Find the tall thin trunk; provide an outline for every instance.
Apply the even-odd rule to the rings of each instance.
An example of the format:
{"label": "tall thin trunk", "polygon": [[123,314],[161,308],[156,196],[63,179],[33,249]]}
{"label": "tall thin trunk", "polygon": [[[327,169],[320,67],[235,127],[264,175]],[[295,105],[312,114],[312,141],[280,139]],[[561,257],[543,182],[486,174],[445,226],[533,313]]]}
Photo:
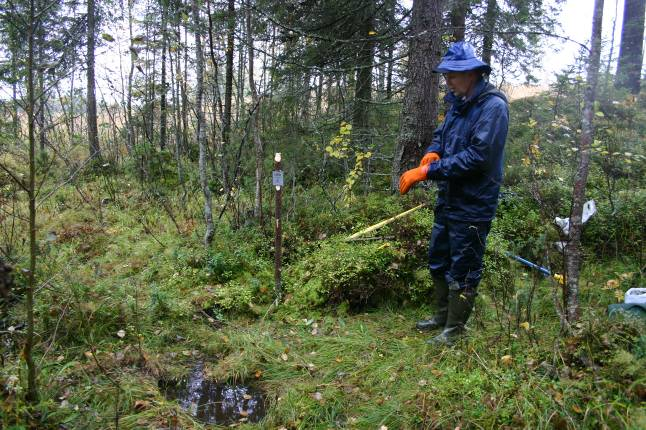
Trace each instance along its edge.
{"label": "tall thin trunk", "polygon": [[320,72],[317,76],[316,99],[316,109],[315,114],[317,118],[320,116],[321,112],[322,105],[323,89],[323,76]]}
{"label": "tall thin trunk", "polygon": [[369,121],[370,104],[372,97],[372,79],[374,48],[375,43],[369,35],[373,28],[374,24],[373,7],[366,7],[363,11],[363,13],[358,24],[359,32],[359,37],[364,40],[358,50],[357,57],[357,67],[355,85],[355,93],[352,118],[353,132],[365,143]]}
{"label": "tall thin trunk", "polygon": [[454,41],[459,41],[464,40],[465,36],[465,27],[466,17],[468,9],[468,0],[453,0],[453,4],[451,8],[450,16],[451,24],[452,37]]}
{"label": "tall thin trunk", "polygon": [[615,10],[613,16],[613,21],[610,42],[610,50],[608,55],[608,59],[606,64],[605,77],[605,83],[607,86],[610,76],[610,70],[613,59],[615,39],[616,26],[617,20],[617,12],[618,8],[619,0],[615,0]]}
{"label": "tall thin trunk", "polygon": [[[126,111],[126,122],[127,138],[126,145],[128,153],[132,155],[134,147],[134,135],[132,115],[132,86],[136,55],[134,52],[131,52],[130,64],[130,68],[128,76]],[[128,11],[129,33],[130,49],[135,49],[132,45],[133,37],[133,20],[132,9],[134,0],[128,0]]]}
{"label": "tall thin trunk", "polygon": [[395,151],[392,168],[391,186],[393,190],[398,188],[399,177],[403,171],[419,163],[423,153],[432,140],[439,110],[439,75],[432,72],[433,66],[438,63],[441,57],[442,43],[440,30],[442,25],[442,1],[430,0],[416,0],[413,2],[412,23],[413,36],[409,46],[408,83],[404,97],[400,133]]}
{"label": "tall thin trunk", "polygon": [[[76,72],[72,71],[70,78],[70,90],[69,95],[70,93],[69,104],[70,104],[69,109],[70,119],[71,117],[70,132],[73,137],[75,133],[75,105],[74,105],[75,73]],[[73,64],[71,69],[73,70]],[[71,61],[74,62],[74,60]]]}
{"label": "tall thin trunk", "polygon": [[168,42],[167,29],[167,10],[166,1],[161,1],[162,11],[162,15],[161,19],[162,23],[161,33],[162,41],[161,70],[160,119],[160,149],[164,150],[166,146],[167,122],[167,104],[166,97],[167,93],[166,70],[166,55]]}
{"label": "tall thin trunk", "polygon": [[[245,53],[245,48],[241,42],[238,46],[238,65],[237,76],[236,107],[235,124],[239,123],[242,110],[244,107],[244,99],[245,81],[244,77]],[[241,38],[245,40],[244,33]]]}
{"label": "tall thin trunk", "polygon": [[18,65],[17,54],[18,56],[17,50],[12,43],[11,59],[12,81],[12,127],[15,135],[17,138],[20,128],[18,110],[17,87],[18,78],[18,74],[17,63]]}
{"label": "tall thin trunk", "polygon": [[223,116],[223,109],[220,90],[219,83],[219,74],[220,74],[216,55],[213,32],[213,23],[210,6],[210,0],[207,0],[206,4],[207,6],[209,45],[209,53],[213,66],[213,90],[216,101],[217,115],[221,120]]}
{"label": "tall thin trunk", "polygon": [[616,83],[617,87],[628,89],[633,94],[638,94],[640,90],[642,64],[643,60],[644,33],[646,6],[646,0],[626,0],[624,6],[623,22],[621,36],[621,40],[617,71],[617,76]]}
{"label": "tall thin trunk", "polygon": [[394,45],[391,45],[388,49],[388,60],[386,78],[386,99],[390,99],[392,96],[392,83],[394,59]]}
{"label": "tall thin trunk", "polygon": [[[45,115],[46,103],[44,91],[45,90],[44,75],[43,68],[39,66],[37,76],[38,74],[38,90],[39,94],[38,101],[38,111],[37,115],[38,131],[39,149],[41,154],[44,154],[46,150],[46,132]],[[40,58],[39,62],[43,60],[40,54],[39,56]]]}
{"label": "tall thin trunk", "polygon": [[188,92],[187,87],[188,65],[188,41],[187,28],[185,25],[184,30],[184,73],[179,75],[183,77],[181,82],[182,102],[182,129],[183,145],[184,151],[188,151],[189,144],[188,143],[188,130],[189,126],[188,119]]}
{"label": "tall thin trunk", "polygon": [[485,63],[490,64],[492,55],[497,12],[498,8],[496,0],[487,0],[487,7],[485,15],[485,22],[483,40],[483,46],[482,59]]}
{"label": "tall thin trunk", "polygon": [[36,279],[35,279],[37,251],[36,234],[36,218],[35,161],[35,118],[34,111],[36,103],[34,91],[34,34],[37,24],[34,0],[30,0],[29,7],[28,49],[27,62],[27,109],[29,152],[29,179],[28,188],[29,210],[29,240],[30,254],[28,280],[28,285],[26,295],[27,321],[27,334],[23,354],[27,363],[28,375],[28,386],[26,398],[30,402],[35,404],[38,400],[38,391],[36,383],[36,369],[32,353],[34,342],[34,295]]}
{"label": "tall thin trunk", "polygon": [[203,87],[204,71],[200,21],[198,5],[198,0],[193,0],[192,7],[195,36],[196,64],[196,106],[197,122],[196,126],[197,130],[197,138],[199,149],[199,171],[200,181],[205,199],[204,208],[204,213],[206,225],[206,229],[204,237],[204,245],[208,248],[213,238],[214,232],[214,228],[212,216],[212,198],[208,180],[208,165],[206,161],[207,153],[204,114],[202,103],[203,95]]}
{"label": "tall thin trunk", "polygon": [[594,133],[594,104],[596,96],[600,60],[602,25],[604,0],[595,0],[591,41],[591,49],[587,73],[587,80],[584,99],[584,106],[582,119],[581,134],[578,153],[580,157],[575,177],[572,199],[572,208],[570,216],[570,224],[569,239],[566,247],[565,257],[566,271],[565,300],[567,320],[571,323],[577,321],[579,317],[579,276],[582,259],[581,243],[582,221],[582,214],[585,197],[585,191],[589,169],[590,149]]}
{"label": "tall thin trunk", "polygon": [[[181,160],[181,144],[182,140],[181,135],[181,123],[180,108],[181,102],[179,97],[180,93],[179,80],[181,71],[180,64],[180,50],[178,46],[176,57],[175,55],[175,73],[173,73],[173,56],[171,51],[169,51],[169,59],[171,71],[170,75],[171,79],[171,89],[173,104],[172,116],[175,141],[175,154],[177,169],[178,183],[183,184],[183,172]],[[176,33],[179,40],[179,32]],[[178,78],[174,78],[176,74]]]}
{"label": "tall thin trunk", "polygon": [[228,0],[227,31],[226,59],[225,74],[225,89],[224,112],[222,123],[222,139],[223,145],[222,164],[223,186],[226,196],[230,192],[229,188],[226,158],[224,153],[228,148],[230,141],[232,114],[233,80],[233,64],[234,46],[235,24],[235,4],[234,0]]}
{"label": "tall thin trunk", "polygon": [[101,158],[101,155],[98,136],[97,115],[95,88],[95,0],[87,0],[87,123],[89,150],[91,157]]}
{"label": "tall thin trunk", "polygon": [[254,79],[254,61],[253,26],[251,8],[251,0],[248,0],[247,9],[247,34],[249,81],[249,86],[252,97],[252,107],[250,111],[252,117],[250,121],[250,133],[253,138],[255,153],[255,183],[254,216],[261,226],[263,222],[262,213],[262,190],[263,168],[263,157],[264,153],[262,141],[260,137],[259,123],[260,115],[260,99]]}

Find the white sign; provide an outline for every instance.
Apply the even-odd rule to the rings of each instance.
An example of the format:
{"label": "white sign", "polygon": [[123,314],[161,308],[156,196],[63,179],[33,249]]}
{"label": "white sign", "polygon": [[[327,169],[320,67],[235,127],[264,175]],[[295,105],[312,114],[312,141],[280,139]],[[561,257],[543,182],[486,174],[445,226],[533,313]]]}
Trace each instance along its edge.
{"label": "white sign", "polygon": [[277,171],[273,171],[272,173],[273,185],[283,187],[284,183],[283,171],[281,170]]}

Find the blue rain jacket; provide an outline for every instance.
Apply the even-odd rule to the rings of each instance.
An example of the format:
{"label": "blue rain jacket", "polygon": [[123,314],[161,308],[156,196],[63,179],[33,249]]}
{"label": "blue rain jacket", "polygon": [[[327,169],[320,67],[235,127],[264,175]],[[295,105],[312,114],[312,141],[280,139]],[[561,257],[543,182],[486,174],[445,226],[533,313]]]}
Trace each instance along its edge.
{"label": "blue rain jacket", "polygon": [[444,99],[452,104],[442,124],[434,132],[433,141],[426,152],[437,152],[442,159],[429,165],[427,179],[438,180],[438,197],[435,210],[437,216],[459,221],[474,222],[490,221],[494,218],[498,202],[498,197],[503,175],[503,153],[508,130],[509,115],[507,101],[504,95],[493,86],[482,79],[477,85],[472,96],[464,101],[449,93]]}

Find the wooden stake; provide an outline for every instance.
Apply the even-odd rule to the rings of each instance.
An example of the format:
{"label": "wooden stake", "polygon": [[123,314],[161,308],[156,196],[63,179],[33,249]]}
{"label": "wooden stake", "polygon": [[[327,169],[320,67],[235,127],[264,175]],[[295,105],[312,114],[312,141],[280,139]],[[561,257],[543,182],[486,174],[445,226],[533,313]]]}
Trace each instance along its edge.
{"label": "wooden stake", "polygon": [[274,247],[275,261],[275,288],[276,304],[281,301],[282,293],[281,265],[282,253],[282,224],[281,220],[282,200],[282,188],[284,181],[283,176],[283,172],[281,168],[281,153],[276,153],[274,160],[274,169],[272,177],[274,185],[276,189],[275,214],[275,243]]}

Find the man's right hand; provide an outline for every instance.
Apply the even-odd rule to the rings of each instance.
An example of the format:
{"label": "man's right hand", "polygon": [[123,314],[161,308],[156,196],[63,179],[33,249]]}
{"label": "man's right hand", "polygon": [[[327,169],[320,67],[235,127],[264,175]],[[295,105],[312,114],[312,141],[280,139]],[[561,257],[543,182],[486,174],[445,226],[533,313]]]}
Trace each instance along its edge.
{"label": "man's right hand", "polygon": [[432,162],[439,161],[441,157],[440,157],[438,153],[434,152],[430,152],[425,154],[420,163],[420,167],[423,166],[431,164]]}
{"label": "man's right hand", "polygon": [[407,193],[413,185],[414,185],[418,182],[425,180],[427,175],[428,169],[428,165],[424,165],[404,172],[400,178],[399,187],[400,194],[403,195]]}

